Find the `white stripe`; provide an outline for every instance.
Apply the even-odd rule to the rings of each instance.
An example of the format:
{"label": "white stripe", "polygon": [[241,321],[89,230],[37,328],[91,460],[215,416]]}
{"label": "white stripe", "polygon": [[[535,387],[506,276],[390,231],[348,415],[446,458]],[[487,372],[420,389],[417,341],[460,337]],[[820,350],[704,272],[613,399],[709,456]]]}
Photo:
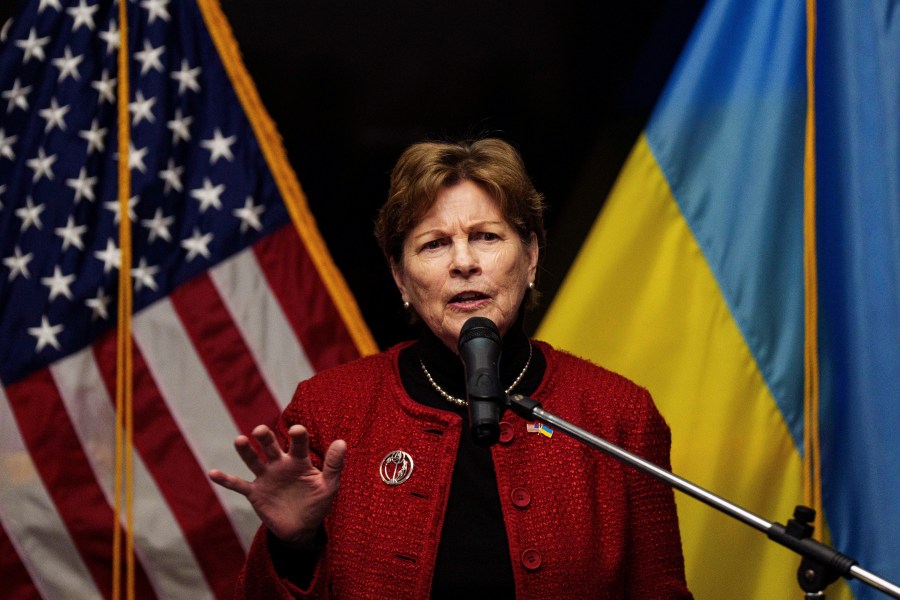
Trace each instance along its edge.
{"label": "white stripe", "polygon": [[264,380],[282,409],[290,402],[298,382],[313,376],[314,371],[307,356],[269,285],[252,249],[248,248],[212,269],[209,273],[221,297],[248,346]]}
{"label": "white stripe", "polygon": [[[246,478],[252,476],[235,451],[231,442],[239,432],[172,306],[168,299],[161,299],[134,316],[133,323],[133,335],[163,398],[192,452],[205,471],[215,468]],[[209,482],[227,513],[245,550],[248,549],[260,522],[245,498]]]}
{"label": "white stripe", "polygon": [[[135,550],[158,597],[163,598],[213,598],[212,593],[188,543],[141,457],[136,453],[134,457],[134,518]],[[55,363],[50,369],[82,447],[98,482],[110,506],[114,506],[115,410],[96,364],[93,352],[88,348]],[[121,524],[126,525],[124,513]]]}
{"label": "white stripe", "polygon": [[74,598],[97,599],[101,595],[55,507],[26,449],[4,390],[0,386],[0,521],[35,586],[44,598]]}

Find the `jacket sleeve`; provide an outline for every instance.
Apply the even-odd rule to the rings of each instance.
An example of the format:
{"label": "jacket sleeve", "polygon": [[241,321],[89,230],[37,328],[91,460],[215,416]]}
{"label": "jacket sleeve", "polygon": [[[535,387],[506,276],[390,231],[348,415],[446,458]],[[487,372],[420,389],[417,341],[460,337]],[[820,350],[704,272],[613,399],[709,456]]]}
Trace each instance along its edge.
{"label": "jacket sleeve", "polygon": [[[626,576],[627,598],[691,599],[692,595],[685,584],[684,564],[673,488],[647,474],[630,467],[627,474],[629,505],[628,572]],[[624,418],[628,424],[626,435],[628,450],[667,470],[671,470],[670,459],[671,433],[646,390],[641,389],[641,393]]]}
{"label": "jacket sleeve", "polygon": [[294,550],[281,546],[263,525],[257,532],[238,580],[235,598],[249,599],[268,598],[275,599],[328,598],[328,567],[326,554],[323,548],[318,547],[307,550]]}

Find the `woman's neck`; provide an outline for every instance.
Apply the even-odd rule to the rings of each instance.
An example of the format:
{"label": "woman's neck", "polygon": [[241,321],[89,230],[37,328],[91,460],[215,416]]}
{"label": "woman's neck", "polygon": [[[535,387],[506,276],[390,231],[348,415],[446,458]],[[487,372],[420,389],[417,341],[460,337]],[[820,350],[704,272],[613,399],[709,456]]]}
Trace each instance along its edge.
{"label": "woman's neck", "polygon": [[[420,325],[418,340],[415,348],[419,358],[436,384],[449,394],[458,398],[465,398],[465,385],[463,364],[459,356],[434,335],[427,327]],[[531,352],[530,343],[522,328],[516,323],[503,339],[502,353],[499,366],[501,384],[505,390],[519,377],[528,361]]]}

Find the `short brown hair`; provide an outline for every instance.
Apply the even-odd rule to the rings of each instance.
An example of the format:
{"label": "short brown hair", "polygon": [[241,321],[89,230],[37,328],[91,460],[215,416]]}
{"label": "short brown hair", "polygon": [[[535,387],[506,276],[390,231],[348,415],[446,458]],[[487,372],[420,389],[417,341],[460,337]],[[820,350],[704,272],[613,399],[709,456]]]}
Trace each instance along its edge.
{"label": "short brown hair", "polygon": [[533,232],[540,247],[544,246],[546,236],[543,222],[544,198],[533,185],[518,151],[505,141],[493,137],[456,142],[442,142],[430,141],[413,144],[403,152],[392,171],[388,199],[379,212],[375,227],[375,236],[387,260],[401,266],[405,238],[432,206],[441,190],[464,181],[472,181],[497,201],[502,215],[518,232],[524,243],[530,243]]}

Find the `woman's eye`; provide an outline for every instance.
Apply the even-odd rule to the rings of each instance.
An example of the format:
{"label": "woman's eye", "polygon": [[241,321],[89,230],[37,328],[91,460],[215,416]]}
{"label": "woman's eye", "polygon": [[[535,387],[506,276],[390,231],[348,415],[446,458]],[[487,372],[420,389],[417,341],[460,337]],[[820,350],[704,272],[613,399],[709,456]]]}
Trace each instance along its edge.
{"label": "woman's eye", "polygon": [[432,240],[425,243],[422,247],[423,250],[434,250],[440,248],[442,244],[442,240],[438,239],[436,240]]}
{"label": "woman's eye", "polygon": [[494,241],[500,239],[496,233],[490,232],[480,232],[477,237],[482,240],[487,241]]}

